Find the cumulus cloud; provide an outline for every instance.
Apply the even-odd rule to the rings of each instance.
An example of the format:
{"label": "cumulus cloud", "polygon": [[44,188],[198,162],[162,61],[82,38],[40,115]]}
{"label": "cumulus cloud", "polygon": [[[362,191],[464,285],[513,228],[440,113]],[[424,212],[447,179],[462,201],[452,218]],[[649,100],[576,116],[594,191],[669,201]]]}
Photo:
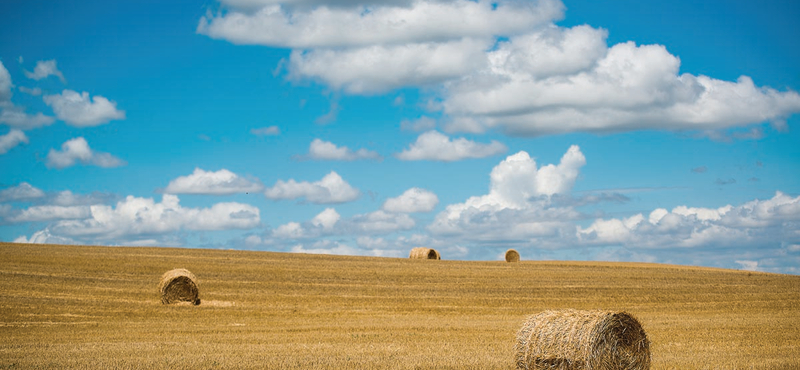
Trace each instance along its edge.
{"label": "cumulus cloud", "polygon": [[91,165],[106,168],[110,168],[122,166],[126,164],[124,161],[108,153],[92,151],[87,142],[82,136],[63,143],[60,151],[53,149],[50,150],[47,156],[47,167],[61,169],[73,166],[79,162],[85,165]]}
{"label": "cumulus cloud", "polygon": [[49,95],[45,95],[43,99],[47,105],[51,106],[58,119],[62,120],[71,125],[78,127],[90,127],[105,124],[112,120],[120,120],[125,119],[125,111],[118,110],[116,106],[116,102],[110,101],[106,98],[101,96],[90,97],[88,92],[79,93],[75,91],[64,89],[61,94]]}
{"label": "cumulus cloud", "polygon": [[12,129],[8,133],[4,135],[0,135],[0,155],[7,153],[7,152],[20,144],[27,144],[29,141],[27,136],[20,130]]}
{"label": "cumulus cloud", "polygon": [[782,129],[788,117],[800,111],[800,93],[757,86],[745,75],[732,82],[680,72],[680,59],[661,45],[637,45],[633,40],[608,46],[608,31],[590,26],[560,27],[553,23],[563,15],[563,3],[553,0],[528,2],[508,1],[395,1],[386,3],[351,0],[334,2],[233,0],[225,2],[231,9],[201,18],[196,32],[238,44],[254,44],[293,49],[286,66],[291,80],[309,79],[351,94],[374,94],[405,87],[432,88],[442,106],[446,131],[477,133],[495,130],[520,137],[572,132],[616,132],[642,130],[694,131],[715,139],[756,139],[764,136],[762,130],[754,129],[729,135],[723,131],[769,122]]}
{"label": "cumulus cloud", "polygon": [[266,189],[264,193],[267,198],[275,200],[304,198],[310,202],[318,204],[343,203],[356,200],[360,195],[360,191],[349,184],[345,181],[336,172],[332,171],[318,181],[312,183],[304,181],[298,182],[293,179],[286,181],[278,180],[274,186]]}
{"label": "cumulus cloud", "polygon": [[0,113],[0,123],[19,129],[28,130],[45,126],[52,124],[55,120],[52,116],[47,116],[40,112],[32,115],[27,113],[19,107],[8,104],[9,106]]}
{"label": "cumulus cloud", "polygon": [[500,142],[494,141],[488,144],[483,144],[468,140],[464,138],[452,139],[447,136],[436,131],[429,131],[422,134],[417,138],[416,142],[411,144],[408,149],[396,154],[397,158],[403,160],[433,160],[451,162],[471,158],[481,158],[503,153],[507,151],[507,147]]}
{"label": "cumulus cloud", "polygon": [[[27,114],[24,109],[16,106],[11,101],[13,84],[9,73],[0,60],[0,110],[0,124],[5,124],[13,128],[27,130],[48,125],[54,121],[53,117],[46,116],[41,113],[33,115]],[[23,88],[19,88],[23,91]]]}
{"label": "cumulus cloud", "polygon": [[22,182],[15,186],[0,190],[0,202],[31,200],[44,197],[45,195],[44,191],[37,188],[26,182]]}
{"label": "cumulus cloud", "polygon": [[329,47],[334,48],[367,46],[381,44],[402,44],[459,39],[466,37],[483,37],[501,34],[514,34],[522,32],[560,17],[563,12],[563,6],[559,1],[543,0],[531,3],[527,2],[505,1],[497,3],[486,1],[453,0],[449,1],[416,1],[401,5],[389,3],[376,2],[367,7],[331,7],[321,4],[313,7],[293,8],[266,4],[256,12],[248,13],[235,10],[202,17],[199,22],[197,32],[218,39],[224,39],[236,44],[250,44],[294,48],[306,48]]}
{"label": "cumulus cloud", "polygon": [[[258,226],[260,222],[259,209],[250,205],[232,202],[215,204],[208,208],[192,208],[180,206],[178,196],[164,193],[161,202],[156,202],[151,198],[127,197],[114,206],[102,205],[91,205],[87,215],[79,214],[84,207],[75,207],[73,216],[79,219],[60,220],[50,224],[40,235],[34,234],[30,239],[22,237],[28,241],[41,239],[42,234],[62,238],[97,243],[112,241],[117,242],[154,235],[162,235],[183,230],[211,230],[248,229]],[[37,209],[39,219],[51,219],[60,212],[64,213],[68,207]]]}
{"label": "cumulus cloud", "polygon": [[719,246],[738,247],[754,243],[779,243],[785,237],[790,237],[800,218],[800,197],[792,197],[778,191],[773,198],[766,200],[754,200],[738,206],[729,205],[715,209],[683,206],[676,207],[671,211],[656,209],[646,216],[639,214],[626,218],[598,219],[586,228],[577,227],[577,236],[584,244],[618,245],[652,249],[670,248],[721,247]]}
{"label": "cumulus cloud", "polygon": [[311,220],[311,224],[317,227],[320,227],[324,230],[330,230],[334,227],[341,217],[335,209],[331,208],[327,208],[320,213]]}
{"label": "cumulus cloud", "polygon": [[7,221],[16,223],[25,222],[37,222],[70,219],[83,219],[89,217],[91,213],[89,206],[66,206],[44,205],[42,206],[33,206],[23,210],[10,217],[6,217]]}
{"label": "cumulus cloud", "polygon": [[388,212],[401,213],[428,212],[432,211],[438,203],[439,200],[436,194],[427,190],[414,187],[407,190],[399,196],[394,198],[390,198],[385,201],[382,207],[383,210]]}
{"label": "cumulus cloud", "polygon": [[536,238],[544,238],[570,234],[574,229],[573,222],[579,215],[572,207],[561,207],[551,204],[550,197],[557,194],[565,194],[569,192],[578,176],[579,170],[586,161],[578,146],[572,146],[562,157],[558,165],[551,164],[539,167],[527,152],[522,151],[508,157],[493,168],[490,177],[489,193],[482,196],[474,196],[461,203],[448,205],[444,211],[438,214],[427,230],[436,235],[448,235],[469,239],[487,241],[496,240],[530,240]]}
{"label": "cumulus cloud", "polygon": [[408,215],[404,213],[392,213],[381,210],[360,214],[344,219],[333,208],[327,208],[309,221],[300,223],[296,222],[291,222],[281,225],[273,231],[271,236],[275,238],[292,240],[317,238],[336,235],[382,235],[400,231],[409,230],[416,226],[416,222]]}
{"label": "cumulus cloud", "polygon": [[482,52],[491,45],[491,40],[466,38],[447,42],[433,42],[393,45],[377,45],[366,47],[347,49],[314,49],[306,51],[296,50],[291,53],[288,69],[290,78],[295,79],[308,78],[320,81],[336,89],[341,89],[354,94],[371,94],[383,92],[402,87],[422,87],[444,82],[481,68],[486,64]]}
{"label": "cumulus cloud", "polygon": [[357,248],[341,242],[326,240],[320,240],[309,245],[301,244],[294,245],[290,250],[293,253],[320,254],[369,256],[382,257],[401,257],[403,252],[396,250],[388,250],[376,248]]}
{"label": "cumulus cloud", "polygon": [[383,158],[376,152],[368,150],[363,148],[356,151],[354,151],[345,146],[340,147],[330,142],[324,141],[320,139],[314,139],[309,146],[309,154],[301,158],[316,160],[328,160],[351,161],[363,159],[368,159],[379,160]]}
{"label": "cumulus cloud", "polygon": [[174,194],[196,194],[219,195],[227,195],[239,193],[254,192],[259,192],[263,190],[263,185],[257,180],[250,180],[243,178],[225,168],[215,172],[207,171],[199,168],[195,168],[194,172],[189,175],[179,177],[169,182],[168,186],[164,190],[165,193]]}
{"label": "cumulus cloud", "polygon": [[80,244],[79,242],[70,238],[56,235],[53,235],[48,229],[44,229],[33,233],[30,238],[23,235],[13,240],[14,243],[48,244],[54,244],[71,245]]}
{"label": "cumulus cloud", "polygon": [[[682,130],[717,130],[769,121],[780,126],[789,115],[800,111],[800,95],[794,92],[780,92],[774,89],[757,87],[750,78],[743,76],[735,82],[724,81],[701,75],[679,74],[680,60],[660,45],[637,45],[630,41],[604,49],[606,32],[581,26],[574,28],[552,28],[528,35],[510,38],[488,54],[490,65],[487,70],[477,71],[474,76],[449,83],[444,94],[444,111],[453,117],[465,116],[478,120],[484,129],[497,128],[512,135],[536,135],[580,131],[608,132],[647,129]],[[530,48],[543,41],[555,49],[539,57],[538,48]]]}
{"label": "cumulus cloud", "polygon": [[66,83],[66,79],[64,77],[62,73],[57,67],[57,62],[54,60],[48,60],[46,61],[38,61],[35,67],[33,72],[25,71],[24,73],[26,77],[36,80],[40,80],[52,75],[58,77],[62,83]]}

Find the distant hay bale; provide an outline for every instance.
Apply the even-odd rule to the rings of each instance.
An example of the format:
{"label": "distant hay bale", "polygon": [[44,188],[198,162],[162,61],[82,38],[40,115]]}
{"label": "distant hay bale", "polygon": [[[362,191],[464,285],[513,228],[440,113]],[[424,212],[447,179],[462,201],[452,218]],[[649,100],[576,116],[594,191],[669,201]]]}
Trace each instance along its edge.
{"label": "distant hay bale", "polygon": [[517,334],[517,341],[515,347],[517,369],[578,370],[645,370],[650,368],[650,355],[649,342],[643,329],[637,320],[630,314],[623,312],[562,310],[548,311],[529,317]]}
{"label": "distant hay bale", "polygon": [[165,273],[162,277],[159,285],[159,289],[161,294],[161,300],[163,304],[169,304],[185,302],[189,302],[195,305],[200,305],[199,293],[196,276],[186,269],[173,269]]}
{"label": "distant hay bale", "polygon": [[520,257],[519,253],[515,250],[514,249],[510,249],[506,251],[505,256],[505,261],[508,262],[518,262],[520,261]]}
{"label": "distant hay bale", "polygon": [[420,247],[414,247],[410,253],[409,258],[414,259],[427,259],[440,260],[441,258],[439,252],[434,249],[430,248]]}

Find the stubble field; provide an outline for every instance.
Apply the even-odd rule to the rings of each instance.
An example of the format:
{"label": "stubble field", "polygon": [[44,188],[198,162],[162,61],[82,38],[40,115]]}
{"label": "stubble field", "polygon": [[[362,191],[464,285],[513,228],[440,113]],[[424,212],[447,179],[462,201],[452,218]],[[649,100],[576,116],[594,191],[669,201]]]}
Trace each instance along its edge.
{"label": "stubble field", "polygon": [[[55,368],[112,368],[395,369],[514,369],[514,335],[527,316],[549,309],[603,309],[628,312],[637,317],[651,340],[652,369],[800,369],[800,276],[653,264],[523,261],[519,263],[460,261],[439,261],[189,249],[56,246],[0,243],[0,369]],[[201,305],[161,305],[158,288],[160,275],[174,268],[187,268],[199,278]]]}

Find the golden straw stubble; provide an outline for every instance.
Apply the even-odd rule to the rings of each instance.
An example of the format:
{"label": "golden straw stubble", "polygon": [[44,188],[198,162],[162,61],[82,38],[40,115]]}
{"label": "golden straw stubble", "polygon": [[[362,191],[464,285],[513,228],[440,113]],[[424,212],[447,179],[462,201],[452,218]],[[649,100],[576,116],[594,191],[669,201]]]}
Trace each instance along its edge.
{"label": "golden straw stubble", "polygon": [[171,304],[175,303],[188,302],[196,305],[200,305],[199,292],[196,276],[186,269],[179,268],[168,271],[163,274],[159,284],[159,288],[161,295],[161,300],[163,304]]}
{"label": "golden straw stubble", "polygon": [[649,342],[643,328],[633,316],[625,312],[602,311],[552,310],[529,317],[518,332],[515,348],[517,369],[579,370],[646,370],[650,368],[650,356]]}

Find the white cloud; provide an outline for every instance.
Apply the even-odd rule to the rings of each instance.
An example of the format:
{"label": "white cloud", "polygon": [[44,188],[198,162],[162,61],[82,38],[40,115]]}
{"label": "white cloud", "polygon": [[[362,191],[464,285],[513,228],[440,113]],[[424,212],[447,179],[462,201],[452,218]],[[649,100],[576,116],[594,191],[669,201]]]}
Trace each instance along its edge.
{"label": "white cloud", "polygon": [[45,205],[41,206],[33,206],[23,210],[17,214],[6,218],[7,221],[14,222],[34,222],[49,221],[67,219],[84,219],[90,217],[91,213],[90,207],[86,206],[66,206]]}
{"label": "white cloud", "polygon": [[509,156],[493,169],[490,176],[489,194],[481,196],[474,196],[461,203],[449,205],[444,211],[438,214],[428,229],[432,234],[457,236],[466,239],[487,241],[494,240],[527,240],[569,235],[574,229],[573,222],[579,215],[572,207],[559,207],[551,205],[549,196],[568,193],[574,184],[580,169],[585,163],[585,158],[577,146],[572,146],[562,157],[558,165],[546,165],[538,168],[536,162],[524,151]]}
{"label": "white cloud", "polygon": [[486,70],[476,71],[473,76],[447,84],[443,104],[445,113],[455,117],[471,117],[485,128],[498,128],[512,135],[536,135],[580,131],[623,131],[647,129],[678,130],[716,130],[770,121],[780,126],[787,116],[800,111],[800,95],[794,92],[780,92],[773,89],[756,87],[750,78],[742,77],[735,82],[721,81],[709,77],[686,74],[679,75],[680,60],[660,45],[635,45],[632,41],[604,49],[606,31],[594,30],[585,25],[569,29],[553,28],[510,39],[488,54],[490,67]]}
{"label": "white cloud", "polygon": [[72,166],[79,162],[85,165],[92,165],[100,167],[109,168],[123,166],[126,162],[108,153],[92,151],[87,142],[82,136],[74,139],[69,140],[63,144],[61,151],[53,149],[50,150],[47,157],[47,166],[53,168],[61,169]]}
{"label": "white cloud", "polygon": [[42,89],[37,87],[33,88],[29,88],[24,86],[20,86],[19,89],[21,92],[34,96],[38,96],[42,94]]}
{"label": "white cloud", "polygon": [[12,149],[22,143],[27,144],[29,141],[27,136],[20,130],[12,129],[8,133],[4,135],[0,135],[0,155],[4,154]]}
{"label": "white cloud", "polygon": [[758,261],[742,260],[736,260],[735,262],[741,265],[743,270],[750,271],[757,271],[759,265]]}
{"label": "white cloud", "polygon": [[60,236],[52,235],[48,229],[44,229],[36,232],[32,234],[30,238],[23,236],[17,238],[12,242],[17,243],[46,244],[62,244],[71,245],[80,244],[80,243],[70,238]]}
{"label": "white cloud", "polygon": [[316,204],[343,203],[355,200],[360,196],[360,191],[349,184],[340,177],[336,172],[332,171],[320,180],[312,183],[304,181],[299,183],[293,179],[286,181],[278,180],[274,186],[266,189],[264,194],[267,198],[276,200],[283,199],[290,199],[305,198],[309,201]]}
{"label": "white cloud", "polygon": [[115,199],[117,197],[111,194],[96,192],[86,195],[75,194],[69,190],[64,190],[51,195],[48,198],[48,203],[59,206],[67,206],[90,205],[106,203]]}
{"label": "white cloud", "polygon": [[346,255],[350,255],[384,257],[401,257],[403,252],[395,250],[387,250],[374,248],[368,249],[364,249],[356,248],[340,242],[325,240],[320,240],[308,246],[301,244],[296,245],[291,248],[291,252],[296,253],[319,254]]}
{"label": "white cloud", "polygon": [[385,201],[382,207],[383,211],[398,213],[429,212],[433,210],[440,200],[434,192],[414,187],[407,190],[399,196],[394,198],[390,198]]}
{"label": "white cloud", "polygon": [[182,176],[170,181],[164,192],[172,194],[195,194],[226,195],[249,192],[259,192],[263,190],[263,185],[257,180],[249,180],[241,177],[226,169],[222,169],[215,172],[207,171],[196,167],[192,175]]}
{"label": "white cloud", "polygon": [[599,219],[586,228],[577,227],[577,236],[584,244],[617,245],[641,248],[661,249],[665,248],[738,247],[756,244],[763,245],[780,243],[783,238],[791,235],[792,230],[797,230],[797,221],[800,221],[800,196],[794,198],[778,191],[773,198],[765,200],[754,200],[738,206],[729,205],[715,209],[680,206],[676,207],[670,212],[663,209],[656,209],[646,218],[641,215],[636,215],[623,219]]}
{"label": "white cloud", "polygon": [[564,7],[559,1],[543,0],[534,3],[526,2],[502,2],[455,0],[451,1],[416,1],[399,6],[389,3],[375,3],[367,7],[353,7],[345,8],[321,6],[297,8],[283,7],[279,5],[267,5],[251,14],[234,10],[202,17],[198,25],[197,32],[213,38],[224,39],[236,44],[253,44],[291,48],[342,47],[366,46],[381,44],[401,44],[459,39],[466,37],[483,37],[501,34],[507,35],[520,33],[560,17]]}
{"label": "white cloud", "polygon": [[314,139],[309,146],[309,153],[305,158],[317,160],[330,160],[351,161],[363,159],[373,159],[378,160],[382,158],[377,152],[368,150],[363,148],[356,151],[354,151],[345,146],[339,147],[332,143],[318,139]]}
{"label": "white cloud", "polygon": [[[54,120],[53,118],[39,113],[32,115],[25,113],[24,109],[16,106],[11,101],[13,84],[9,73],[0,60],[0,124],[5,124],[13,128],[25,130],[41,127],[51,124]],[[22,87],[20,91],[25,91]]]}
{"label": "white cloud", "polygon": [[477,143],[464,138],[452,139],[436,131],[429,131],[422,134],[417,138],[416,142],[410,145],[409,148],[395,155],[397,158],[403,160],[423,160],[454,161],[472,158],[481,158],[503,153],[507,151],[507,147],[500,142],[494,141],[488,144]]}
{"label": "white cloud", "polygon": [[346,49],[315,49],[307,51],[294,50],[291,55],[288,68],[291,79],[309,78],[321,81],[336,89],[341,89],[354,94],[374,94],[406,86],[413,87],[434,85],[458,77],[485,66],[484,50],[491,46],[491,40],[465,38],[447,42],[433,42],[391,45],[377,45]]}
{"label": "white cloud", "polygon": [[26,182],[22,182],[15,186],[0,190],[0,202],[30,200],[44,197],[45,193],[41,190],[33,186]]}
{"label": "white cloud", "polygon": [[277,238],[284,239],[298,239],[307,237],[301,224],[296,222],[290,222],[280,226],[273,231],[273,236]]}
{"label": "white cloud", "polygon": [[10,74],[1,61],[0,62],[0,109],[9,102],[12,96],[12,90],[13,85]]}
{"label": "white cloud", "polygon": [[394,5],[409,5],[414,0],[383,0],[379,1],[373,0],[221,0],[221,3],[234,8],[249,10],[256,10],[264,7],[264,6],[280,4],[285,7],[300,6],[308,6],[321,5],[333,7],[351,7],[375,4]]}
{"label": "white cloud", "polygon": [[311,220],[311,224],[315,226],[323,228],[323,230],[330,230],[334,227],[341,217],[335,209],[331,208],[327,208],[320,213]]}
{"label": "white cloud", "polygon": [[61,94],[51,95],[45,95],[43,99],[47,105],[51,106],[57,117],[67,123],[77,127],[90,127],[105,124],[112,120],[120,120],[125,119],[125,112],[116,108],[116,103],[101,96],[90,97],[88,92],[79,93],[75,91],[64,89]]}
{"label": "white cloud", "polygon": [[436,120],[427,116],[423,116],[415,120],[403,120],[400,125],[402,130],[406,130],[420,132],[433,130],[436,126]]}
{"label": "white cloud", "polygon": [[47,116],[39,112],[34,115],[28,114],[18,107],[8,104],[9,106],[0,113],[0,123],[2,123],[12,127],[24,130],[28,130],[45,126],[52,124],[55,120],[53,117]]}
{"label": "white cloud", "polygon": [[[787,117],[800,112],[800,93],[756,86],[746,75],[735,81],[725,81],[702,75],[680,74],[680,59],[661,45],[637,45],[632,41],[608,46],[607,31],[588,26],[560,27],[552,23],[562,16],[564,7],[559,1],[520,2],[514,1],[404,1],[385,3],[352,0],[329,3],[318,1],[266,1],[232,0],[232,10],[201,18],[197,32],[236,43],[293,48],[287,67],[291,79],[311,79],[351,94],[373,94],[404,87],[431,88],[442,105],[446,132],[484,133],[492,128],[517,137],[573,132],[616,132],[638,130],[696,131],[713,138],[727,136],[717,132],[767,122],[784,129]],[[735,136],[744,139],[762,137],[761,130],[751,130]]]}
{"label": "white cloud", "polygon": [[281,131],[279,127],[277,126],[267,126],[269,127],[254,128],[250,131],[252,134],[260,136],[273,136],[280,135]]}
{"label": "white cloud", "polygon": [[217,203],[208,208],[192,208],[182,207],[176,195],[164,194],[160,203],[155,202],[152,198],[142,198],[130,196],[117,203],[115,207],[104,205],[93,205],[89,207],[90,213],[86,218],[75,220],[60,220],[48,226],[46,230],[50,235],[95,243],[112,240],[116,242],[148,235],[161,235],[182,230],[209,230],[248,229],[258,226],[260,222],[259,209],[250,205],[238,203]]}
{"label": "white cloud", "polygon": [[35,67],[33,72],[25,71],[26,77],[36,80],[40,80],[52,75],[52,76],[56,76],[60,79],[62,83],[66,83],[66,80],[63,75],[61,71],[58,70],[57,66],[57,62],[54,60],[48,60],[46,61],[38,61]]}
{"label": "white cloud", "polygon": [[408,230],[415,226],[415,221],[408,215],[404,213],[390,213],[379,210],[367,214],[357,215],[352,218],[348,221],[345,229],[360,234],[385,234],[397,231]]}
{"label": "white cloud", "polygon": [[324,236],[341,235],[351,236],[356,235],[369,235],[388,234],[399,231],[409,230],[416,226],[416,222],[408,215],[404,213],[390,213],[380,210],[362,214],[358,214],[346,219],[342,219],[339,213],[331,208],[327,208],[309,221],[304,223],[290,222],[280,226],[272,231],[272,237],[280,239],[310,239],[319,238]]}

